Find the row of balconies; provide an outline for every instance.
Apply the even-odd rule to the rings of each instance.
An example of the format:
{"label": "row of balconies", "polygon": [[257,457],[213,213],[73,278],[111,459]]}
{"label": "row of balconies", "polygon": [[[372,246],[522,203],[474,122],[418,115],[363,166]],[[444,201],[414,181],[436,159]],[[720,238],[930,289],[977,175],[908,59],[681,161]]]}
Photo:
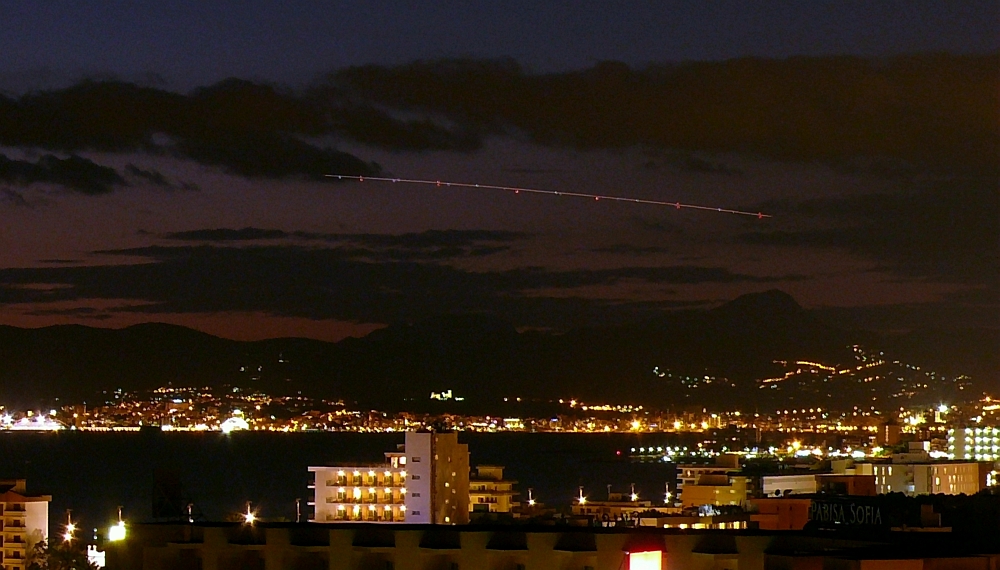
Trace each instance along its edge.
{"label": "row of balconies", "polygon": [[326,503],[331,504],[355,504],[378,505],[405,504],[405,501],[403,496],[396,498],[390,497],[386,497],[380,500],[376,498],[358,498],[344,496],[346,497],[327,497]]}
{"label": "row of balconies", "polygon": [[384,487],[405,486],[405,477],[348,477],[339,477],[326,480],[325,484],[329,487],[344,486],[373,486]]}
{"label": "row of balconies", "polygon": [[357,513],[350,512],[345,510],[332,514],[326,514],[326,521],[338,522],[336,521],[346,522],[350,521],[365,522],[405,522],[405,514],[401,512],[395,515],[391,512],[367,511],[360,511]]}

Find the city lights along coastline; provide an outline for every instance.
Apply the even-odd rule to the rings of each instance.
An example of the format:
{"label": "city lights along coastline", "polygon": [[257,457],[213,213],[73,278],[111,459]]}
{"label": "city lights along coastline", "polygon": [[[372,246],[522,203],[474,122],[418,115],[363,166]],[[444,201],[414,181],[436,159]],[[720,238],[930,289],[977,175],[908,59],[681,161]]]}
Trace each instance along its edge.
{"label": "city lights along coastline", "polygon": [[647,205],[668,206],[677,209],[690,209],[757,217],[758,219],[771,218],[771,215],[760,212],[754,212],[725,208],[666,201],[636,198],[621,196],[548,190],[532,188],[448,181],[365,176],[330,174],[325,177],[341,180],[355,180],[361,182],[367,181],[412,184],[430,185],[438,187],[447,187],[506,191],[518,194],[522,192],[527,193],[592,199],[596,201],[604,200],[642,204]]}

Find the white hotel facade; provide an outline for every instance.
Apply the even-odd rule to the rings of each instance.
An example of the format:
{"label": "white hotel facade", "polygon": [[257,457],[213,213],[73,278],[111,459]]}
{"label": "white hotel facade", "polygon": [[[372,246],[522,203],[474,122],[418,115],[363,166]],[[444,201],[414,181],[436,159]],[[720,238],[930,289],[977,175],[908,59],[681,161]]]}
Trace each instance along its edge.
{"label": "white hotel facade", "polygon": [[463,524],[469,521],[469,454],[467,444],[458,444],[457,433],[406,432],[404,444],[397,451],[385,453],[386,462],[378,465],[346,465],[309,467],[315,478],[311,486],[314,492],[312,522],[330,523],[345,522]]}

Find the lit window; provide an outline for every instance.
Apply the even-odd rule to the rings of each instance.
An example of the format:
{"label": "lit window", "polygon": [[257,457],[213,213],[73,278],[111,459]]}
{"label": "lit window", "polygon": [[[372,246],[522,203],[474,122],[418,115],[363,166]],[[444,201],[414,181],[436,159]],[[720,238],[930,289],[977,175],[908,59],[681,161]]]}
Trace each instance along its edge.
{"label": "lit window", "polygon": [[629,553],[629,562],[628,566],[630,570],[662,570],[662,551],[652,551],[650,552],[637,552]]}

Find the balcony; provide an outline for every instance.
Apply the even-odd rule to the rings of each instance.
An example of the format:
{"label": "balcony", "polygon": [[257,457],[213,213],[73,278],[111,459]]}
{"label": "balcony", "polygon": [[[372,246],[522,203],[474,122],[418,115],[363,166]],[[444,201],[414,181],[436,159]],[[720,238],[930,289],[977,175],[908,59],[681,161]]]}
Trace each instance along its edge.
{"label": "balcony", "polygon": [[345,497],[327,497],[325,503],[330,504],[359,505],[383,505],[404,504],[405,501],[403,497],[398,498],[386,497],[380,499]]}

